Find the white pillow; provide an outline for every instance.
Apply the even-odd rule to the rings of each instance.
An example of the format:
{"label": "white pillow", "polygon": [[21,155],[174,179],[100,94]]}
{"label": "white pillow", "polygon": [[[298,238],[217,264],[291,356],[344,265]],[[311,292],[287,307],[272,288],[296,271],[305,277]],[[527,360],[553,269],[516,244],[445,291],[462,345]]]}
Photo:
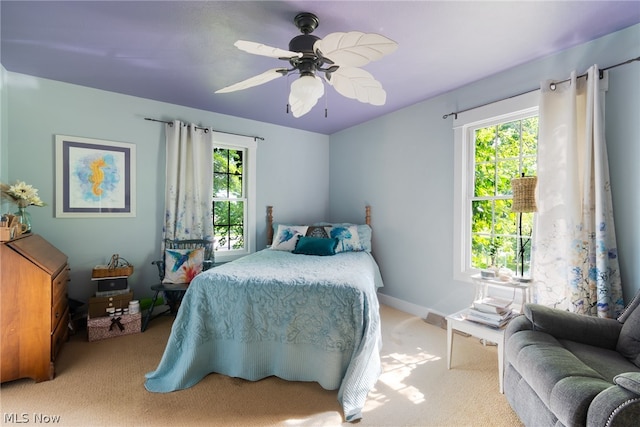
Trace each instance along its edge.
{"label": "white pillow", "polygon": [[308,226],[295,226],[279,224],[272,243],[271,249],[292,252],[295,248],[299,237],[305,235],[308,228]]}

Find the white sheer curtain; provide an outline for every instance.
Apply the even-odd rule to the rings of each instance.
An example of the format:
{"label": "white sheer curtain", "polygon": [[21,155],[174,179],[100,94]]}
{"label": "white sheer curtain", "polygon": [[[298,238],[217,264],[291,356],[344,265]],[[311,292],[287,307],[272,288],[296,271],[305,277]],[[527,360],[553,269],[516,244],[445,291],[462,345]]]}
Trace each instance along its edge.
{"label": "white sheer curtain", "polygon": [[605,94],[608,84],[607,72],[600,80],[597,65],[588,69],[587,78],[577,78],[575,71],[568,82],[556,84],[556,90],[551,90],[547,81],[542,86],[539,113],[538,176],[538,212],[536,216],[533,276],[537,283],[537,301],[542,304],[599,317],[616,317],[624,308],[617,252],[604,125]]}
{"label": "white sheer curtain", "polygon": [[213,197],[213,132],[208,129],[197,128],[193,123],[188,125],[176,120],[171,124],[165,125],[166,145],[166,170],[165,221],[162,239],[208,239],[213,241],[212,207]]}

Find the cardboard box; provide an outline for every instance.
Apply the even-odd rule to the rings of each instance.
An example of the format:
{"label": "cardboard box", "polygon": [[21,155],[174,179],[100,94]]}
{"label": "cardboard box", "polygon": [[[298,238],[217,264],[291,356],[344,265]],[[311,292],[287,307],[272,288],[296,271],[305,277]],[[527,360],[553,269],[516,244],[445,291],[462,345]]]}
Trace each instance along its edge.
{"label": "cardboard box", "polygon": [[128,308],[129,303],[133,298],[133,291],[125,294],[106,297],[93,297],[89,299],[89,317],[94,318],[107,316],[106,309],[111,307],[116,308]]}
{"label": "cardboard box", "polygon": [[100,340],[127,335],[133,334],[141,332],[141,321],[142,317],[141,313],[137,313],[110,317],[100,317],[94,318],[88,317],[87,321],[88,339],[90,342]]}

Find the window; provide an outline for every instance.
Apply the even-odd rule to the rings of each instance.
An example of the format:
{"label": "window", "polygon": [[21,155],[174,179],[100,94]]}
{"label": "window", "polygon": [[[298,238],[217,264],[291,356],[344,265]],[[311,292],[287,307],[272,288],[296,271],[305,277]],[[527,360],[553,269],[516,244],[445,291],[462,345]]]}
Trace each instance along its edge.
{"label": "window", "polygon": [[[523,213],[521,217],[512,212],[512,199],[511,178],[523,175],[532,176],[536,174],[536,159],[538,118],[535,116],[472,129],[474,134],[473,145],[474,156],[473,193],[470,198],[471,212],[471,268],[483,269],[492,266],[506,267],[514,271],[528,271],[530,264],[530,245],[528,244],[533,226],[533,213]],[[521,248],[523,257],[519,257]]]}
{"label": "window", "polygon": [[468,280],[469,276],[492,265],[508,268],[515,272],[528,272],[531,264],[531,236],[534,220],[533,213],[517,214],[511,211],[512,203],[511,179],[524,175],[529,176],[536,175],[537,137],[538,120],[537,115],[538,91],[459,114],[454,123],[455,150],[454,255],[454,277],[458,280]]}
{"label": "window", "polygon": [[243,164],[244,150],[240,150],[221,148],[214,148],[214,233],[217,243],[218,250],[225,251],[243,249],[245,244],[244,233],[244,216],[246,201],[244,196],[245,192],[243,186]]}
{"label": "window", "polygon": [[254,139],[219,133],[219,137],[215,138],[213,157],[213,218],[214,236],[216,243],[216,260],[226,262],[255,251],[255,232],[256,228],[255,201],[255,160],[256,144]]}

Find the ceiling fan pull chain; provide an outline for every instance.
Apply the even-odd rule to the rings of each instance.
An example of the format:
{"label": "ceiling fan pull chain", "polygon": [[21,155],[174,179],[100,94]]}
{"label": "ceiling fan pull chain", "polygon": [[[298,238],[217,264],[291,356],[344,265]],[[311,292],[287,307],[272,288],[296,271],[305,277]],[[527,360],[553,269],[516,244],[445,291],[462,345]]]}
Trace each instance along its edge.
{"label": "ceiling fan pull chain", "polygon": [[329,117],[328,116],[328,94],[325,94],[325,118]]}

